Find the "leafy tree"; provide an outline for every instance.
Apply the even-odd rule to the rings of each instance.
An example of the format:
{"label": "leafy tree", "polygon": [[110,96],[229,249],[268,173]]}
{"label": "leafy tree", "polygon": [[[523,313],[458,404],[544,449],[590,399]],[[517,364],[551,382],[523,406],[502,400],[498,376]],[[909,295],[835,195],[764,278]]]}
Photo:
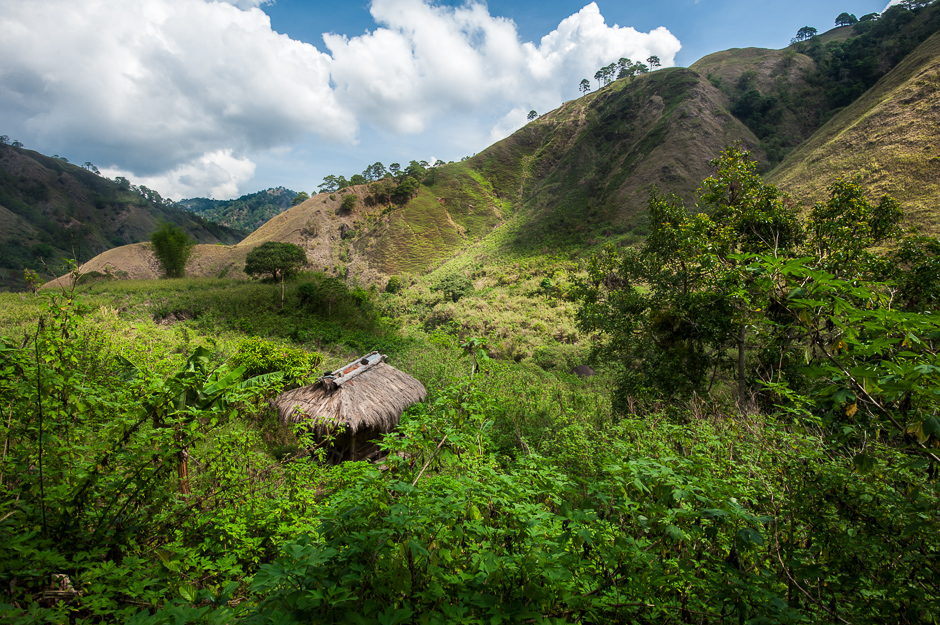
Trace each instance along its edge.
{"label": "leafy tree", "polygon": [[531,121],[537,118],[538,116],[537,112],[534,110],[530,110],[530,111],[527,115],[527,121]]}
{"label": "leafy tree", "polygon": [[270,241],[262,244],[250,251],[246,258],[245,273],[252,276],[258,276],[266,274],[270,274],[273,279],[283,280],[296,274],[307,261],[306,253],[300,246],[290,243],[275,241]]}
{"label": "leafy tree", "polygon": [[323,178],[323,182],[318,186],[319,192],[332,193],[339,189],[339,179],[334,175],[328,175]]}
{"label": "leafy tree", "polygon": [[[831,418],[842,419],[865,404],[870,423],[883,422],[904,435],[905,427],[928,427],[923,419],[935,401],[913,372],[935,359],[932,334],[940,330],[940,318],[917,317],[940,298],[936,267],[940,266],[940,240],[905,239],[900,245],[902,210],[890,196],[871,204],[856,181],[840,178],[830,186],[830,199],[817,203],[803,220],[797,205],[771,185],[763,184],[747,154],[731,147],[712,163],[718,173],[703,182],[694,212],[677,201],[654,193],[650,200],[651,233],[641,248],[622,252],[613,247],[591,261],[587,280],[578,287],[578,319],[582,330],[601,333],[595,352],[621,367],[617,404],[622,407],[632,398],[655,394],[678,395],[708,392],[724,372],[734,372],[742,406],[762,383],[783,394],[810,389],[821,411],[835,410]],[[906,391],[921,401],[918,416],[900,417]],[[897,341],[919,346],[909,350],[887,349]],[[884,385],[885,376],[896,376],[898,386]],[[876,251],[882,247],[900,250],[889,255]],[[866,369],[864,362],[881,363]]]}
{"label": "leafy tree", "polygon": [[10,137],[7,135],[0,135],[0,145],[7,145],[10,141]]}
{"label": "leafy tree", "polygon": [[412,198],[418,191],[420,184],[413,176],[407,176],[397,185],[391,194],[391,199],[396,203],[402,205]]}
{"label": "leafy tree", "polygon": [[660,67],[661,63],[659,57],[656,55],[651,55],[647,60],[649,67],[652,68]]}
{"label": "leafy tree", "polygon": [[621,57],[617,62],[617,67],[620,69],[617,75],[617,79],[620,79],[632,76],[631,69],[633,67],[633,63],[630,59]]}
{"label": "leafy tree", "polygon": [[849,26],[854,24],[859,21],[854,14],[844,12],[839,14],[835,20],[835,26]]}
{"label": "leafy tree", "polygon": [[876,206],[868,201],[860,184],[855,180],[840,178],[829,187],[830,197],[827,201],[816,203],[811,211],[807,227],[811,234],[812,252],[817,259],[817,266],[839,277],[847,276],[872,279],[879,277],[885,269],[880,263],[879,256],[872,251],[873,247],[898,239],[902,233],[900,225],[904,213],[899,203],[890,196],[884,195]]}
{"label": "leafy tree", "polygon": [[617,63],[612,63],[602,69],[603,72],[605,84],[609,84],[616,79],[617,71]]}
{"label": "leafy tree", "polygon": [[439,291],[443,293],[445,300],[456,302],[463,297],[474,291],[473,283],[465,276],[458,274],[451,274],[438,282],[432,289],[432,291]]}
{"label": "leafy tree", "polygon": [[88,161],[84,162],[86,163],[83,163],[82,167],[96,174],[100,175],[100,172],[98,168],[92,163]]}
{"label": "leafy tree", "polygon": [[397,185],[391,175],[384,178],[373,183],[369,186],[369,190],[375,202],[383,204],[387,204],[391,202],[392,195]]}
{"label": "leafy tree", "polygon": [[11,144],[12,147],[16,148],[20,148],[25,147],[23,143],[17,140],[14,140]]}
{"label": "leafy tree", "polygon": [[291,203],[291,206],[295,206],[300,204],[306,201],[311,198],[307,192],[301,191],[294,197]]}
{"label": "leafy tree", "polygon": [[591,88],[588,79],[582,79],[579,85],[579,89],[582,94],[585,94],[590,91]]}
{"label": "leafy tree", "polygon": [[393,176],[397,177],[400,173],[401,167],[399,163],[391,163],[389,167],[389,171],[391,172]]}
{"label": "leafy tree", "polygon": [[621,252],[612,247],[591,261],[588,281],[578,286],[580,328],[588,332],[600,332],[604,338],[595,351],[607,361],[619,363],[622,373],[617,397],[622,407],[629,397],[645,397],[652,392],[679,395],[708,392],[722,371],[736,370],[742,400],[747,390],[744,358],[747,345],[747,330],[754,313],[748,268],[733,257],[741,252],[783,254],[800,242],[802,234],[795,216],[797,207],[771,185],[763,185],[748,154],[731,147],[711,163],[718,173],[703,182],[695,211],[687,209],[677,198],[667,198],[654,191],[649,200],[650,234],[642,247]]}
{"label": "leafy tree", "polygon": [[362,174],[366,181],[373,182],[381,179],[385,176],[386,172],[385,166],[380,162],[376,162],[365,169]]}
{"label": "leafy tree", "polygon": [[877,20],[880,14],[876,12],[872,12],[864,15],[859,18],[859,22],[866,22],[873,21]]}
{"label": "leafy tree", "polygon": [[352,186],[362,185],[367,183],[366,179],[363,175],[359,174],[354,174],[349,181],[349,185]]}
{"label": "leafy tree", "polygon": [[180,278],[185,276],[185,268],[195,243],[183,229],[177,226],[164,222],[150,237],[152,250],[163,270],[166,278]]}
{"label": "leafy tree", "polygon": [[795,36],[794,41],[804,41],[813,38],[818,33],[817,29],[809,26],[804,26],[798,30],[796,37]]}
{"label": "leafy tree", "polygon": [[421,161],[411,160],[407,168],[402,173],[406,176],[414,178],[417,182],[421,182],[426,177],[429,164],[423,160]]}

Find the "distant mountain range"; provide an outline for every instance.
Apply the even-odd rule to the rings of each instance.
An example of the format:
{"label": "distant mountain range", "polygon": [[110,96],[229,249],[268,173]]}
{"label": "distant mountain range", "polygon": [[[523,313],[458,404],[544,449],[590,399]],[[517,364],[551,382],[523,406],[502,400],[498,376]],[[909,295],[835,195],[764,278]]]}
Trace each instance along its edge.
{"label": "distant mountain range", "polygon": [[[927,234],[940,235],[940,123],[940,2],[919,8],[890,7],[879,19],[838,28],[780,50],[732,49],[707,56],[688,68],[670,68],[617,80],[540,117],[467,161],[431,168],[405,202],[392,203],[384,186],[401,181],[350,187],[338,193],[318,195],[269,219],[238,245],[228,248],[198,246],[188,270],[191,275],[240,275],[248,250],[267,240],[289,241],[305,247],[312,268],[375,283],[392,274],[420,273],[447,261],[466,268],[486,257],[540,255],[584,256],[607,244],[630,245],[648,233],[646,206],[652,189],[691,201],[700,182],[712,173],[708,162],[730,143],[740,142],[759,162],[766,179],[803,202],[804,208],[827,196],[827,187],[839,176],[859,176],[873,194],[889,192],[908,207],[909,220]],[[134,277],[156,277],[145,246],[108,251],[85,268],[135,266]],[[353,195],[356,201],[343,205],[344,197]]]}
{"label": "distant mountain range", "polygon": [[277,187],[242,196],[233,200],[216,200],[204,198],[193,198],[180,200],[177,205],[206,219],[229,227],[250,232],[255,230],[276,215],[291,207],[293,199],[297,196],[297,192],[281,187]]}

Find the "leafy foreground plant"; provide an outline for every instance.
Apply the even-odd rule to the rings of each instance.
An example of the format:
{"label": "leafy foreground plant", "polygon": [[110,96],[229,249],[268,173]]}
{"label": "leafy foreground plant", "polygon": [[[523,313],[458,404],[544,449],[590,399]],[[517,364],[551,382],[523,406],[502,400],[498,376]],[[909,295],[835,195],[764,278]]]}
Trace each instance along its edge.
{"label": "leafy foreground plant", "polygon": [[[937,554],[936,525],[937,486],[909,489],[919,467],[894,451],[880,447],[873,471],[865,477],[854,472],[850,458],[826,450],[817,437],[758,422],[676,424],[629,419],[603,433],[606,445],[596,447],[597,471],[581,475],[564,472],[565,459],[530,455],[502,467],[476,441],[483,415],[463,412],[464,447],[428,439],[424,457],[440,462],[437,473],[428,476],[425,462],[402,462],[386,473],[370,470],[331,501],[318,531],[284,545],[279,561],[262,566],[251,587],[260,604],[244,617],[248,623],[653,622],[930,622],[939,606],[933,561]],[[457,393],[451,423],[459,423],[463,394]],[[756,461],[763,456],[773,457],[772,468]]]}
{"label": "leafy foreground plant", "polygon": [[[0,393],[4,448],[0,470],[0,608],[9,622],[230,623],[384,622],[388,623],[597,622],[929,623],[939,612],[940,492],[924,451],[877,430],[882,415],[859,403],[856,415],[874,415],[844,436],[844,400],[827,405],[784,385],[776,416],[743,416],[715,401],[671,405],[617,415],[580,383],[488,359],[485,340],[469,339],[463,349],[475,361],[458,363],[456,345],[422,364],[430,400],[407,411],[397,433],[383,442],[390,452],[384,472],[362,462],[327,469],[303,451],[311,444],[301,438],[279,463],[268,452],[263,396],[283,382],[245,388],[212,350],[200,350],[166,375],[137,371],[117,356],[119,332],[95,333],[74,300],[55,294],[27,343],[6,338],[0,351]],[[833,298],[821,273],[812,279],[818,287],[793,296],[787,305],[826,332],[839,332],[809,314],[859,310],[838,283]],[[901,355],[903,344],[888,343],[879,351],[840,350],[836,356],[854,376],[869,362]],[[67,574],[81,595],[57,605],[42,593],[52,573]],[[260,341],[248,341],[241,352],[265,371],[282,355]],[[760,275],[802,275],[802,263],[782,258]],[[863,385],[885,406],[887,384],[873,378]],[[873,330],[877,318],[851,318],[845,324]],[[904,325],[884,330],[888,334],[919,330]],[[930,406],[927,392],[911,414]],[[924,342],[918,358],[930,358]]]}
{"label": "leafy foreground plant", "polygon": [[[32,333],[20,341],[0,339],[0,405],[3,415],[0,466],[0,576],[4,581],[0,604],[5,620],[13,622],[125,620],[145,606],[172,606],[176,600],[225,602],[272,547],[267,541],[299,518],[283,506],[309,506],[313,496],[295,495],[310,473],[308,460],[283,469],[260,451],[259,433],[245,419],[259,411],[258,401],[279,386],[281,373],[242,380],[242,369],[212,366],[214,356],[199,347],[178,372],[167,378],[154,377],[111,352],[118,346],[81,320],[86,312],[72,294],[54,294]],[[66,574],[80,595],[62,604],[42,597],[52,574]],[[283,495],[293,490],[289,505]]]}

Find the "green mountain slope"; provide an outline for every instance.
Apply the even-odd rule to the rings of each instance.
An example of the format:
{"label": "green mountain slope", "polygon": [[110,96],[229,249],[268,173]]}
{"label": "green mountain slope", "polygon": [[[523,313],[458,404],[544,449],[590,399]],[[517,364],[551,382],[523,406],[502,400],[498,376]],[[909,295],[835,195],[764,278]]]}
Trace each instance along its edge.
{"label": "green mountain slope", "polygon": [[860,175],[865,185],[875,194],[887,193],[901,201],[911,222],[920,226],[925,233],[940,234],[937,206],[940,195],[940,105],[940,32],[929,38],[864,95],[839,113],[768,175],[768,180],[791,193],[808,205],[827,196],[826,187],[839,176]]}
{"label": "green mountain slope", "polygon": [[691,68],[706,76],[725,95],[727,108],[758,136],[771,164],[777,166],[790,151],[807,139],[837,112],[857,99],[895,67],[922,42],[940,29],[940,3],[910,11],[900,6],[891,7],[879,19],[833,29],[809,40],[796,43],[781,51],[752,48],[727,50],[711,54],[694,63]]}
{"label": "green mountain slope", "polygon": [[276,187],[250,194],[231,200],[216,200],[205,198],[192,198],[180,200],[177,205],[210,221],[233,228],[250,232],[258,228],[274,216],[291,207],[297,192],[281,187]]}
{"label": "green mountain slope", "polygon": [[110,248],[146,240],[161,220],[179,225],[201,243],[234,243],[245,236],[242,232],[216,224],[173,206],[148,190],[136,190],[124,181],[120,184],[60,159],[48,157],[33,151],[2,144],[0,148],[0,289],[22,287],[23,268],[44,272],[43,261],[52,269],[58,269],[63,258],[87,259]]}
{"label": "green mountain slope", "polygon": [[755,136],[728,112],[717,89],[695,71],[675,67],[630,79],[620,80],[599,91],[571,102],[527,126],[469,161],[484,177],[493,181],[500,194],[513,195],[525,218],[525,226],[521,228],[514,244],[521,247],[543,246],[564,247],[590,245],[601,237],[645,233],[645,213],[649,192],[653,187],[689,199],[709,168],[708,163],[725,146],[738,140],[761,156]]}

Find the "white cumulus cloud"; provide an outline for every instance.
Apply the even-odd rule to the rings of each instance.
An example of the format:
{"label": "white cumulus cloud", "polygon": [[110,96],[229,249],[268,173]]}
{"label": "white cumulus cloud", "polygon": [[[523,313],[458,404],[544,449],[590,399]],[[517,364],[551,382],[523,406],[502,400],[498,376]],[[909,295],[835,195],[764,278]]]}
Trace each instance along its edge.
{"label": "white cumulus cloud", "polygon": [[[484,4],[471,3],[458,7],[435,6],[422,0],[373,0],[371,12],[380,29],[352,38],[334,34],[323,35],[333,61],[331,65],[337,99],[361,118],[397,133],[421,132],[437,115],[476,111],[484,107],[491,111],[555,107],[567,97],[576,97],[579,80],[592,76],[597,69],[622,57],[644,60],[654,53],[668,67],[681,47],[678,39],[663,27],[645,34],[628,27],[608,26],[595,2],[559,23],[559,27],[536,43],[520,41],[513,21],[490,15]],[[505,131],[505,120],[497,125]]]}
{"label": "white cumulus cloud", "polygon": [[32,0],[28,2],[4,2],[0,22],[0,116],[20,126],[30,147],[64,150],[63,146],[80,146],[79,151],[103,167],[119,167],[145,177],[163,173],[223,149],[242,155],[286,143],[311,132],[329,140],[350,141],[356,132],[355,118],[338,104],[329,86],[329,57],[311,46],[272,31],[268,17],[259,9],[242,10],[231,4],[196,0]]}
{"label": "white cumulus cloud", "polygon": [[[577,84],[601,67],[625,56],[639,61],[655,53],[666,67],[673,64],[680,42],[663,27],[644,34],[628,27],[608,26],[595,3],[590,3],[537,42],[522,42],[513,20],[491,15],[485,4],[474,1],[456,7],[440,6],[429,0],[373,0],[370,9],[378,28],[357,37],[323,34],[324,50],[273,31],[268,17],[260,8],[271,0],[0,0],[0,119],[7,120],[3,132],[39,150],[94,162],[104,171],[117,172],[171,197],[194,195],[232,196],[243,190],[263,153],[313,141],[355,145],[364,129],[377,129],[387,136],[448,133],[457,141],[499,139],[525,123],[525,111],[545,112],[578,95]],[[366,154],[363,164],[376,159]]]}
{"label": "white cumulus cloud", "polygon": [[159,191],[168,190],[167,197],[178,200],[189,197],[205,196],[216,199],[229,199],[240,195],[243,185],[251,179],[256,169],[256,164],[247,158],[234,156],[232,149],[224,149],[204,154],[187,163],[178,165],[171,170],[150,176],[139,176],[133,172],[117,168],[105,168],[100,171],[103,175],[112,178],[120,176],[134,180],[135,184],[146,186]]}

